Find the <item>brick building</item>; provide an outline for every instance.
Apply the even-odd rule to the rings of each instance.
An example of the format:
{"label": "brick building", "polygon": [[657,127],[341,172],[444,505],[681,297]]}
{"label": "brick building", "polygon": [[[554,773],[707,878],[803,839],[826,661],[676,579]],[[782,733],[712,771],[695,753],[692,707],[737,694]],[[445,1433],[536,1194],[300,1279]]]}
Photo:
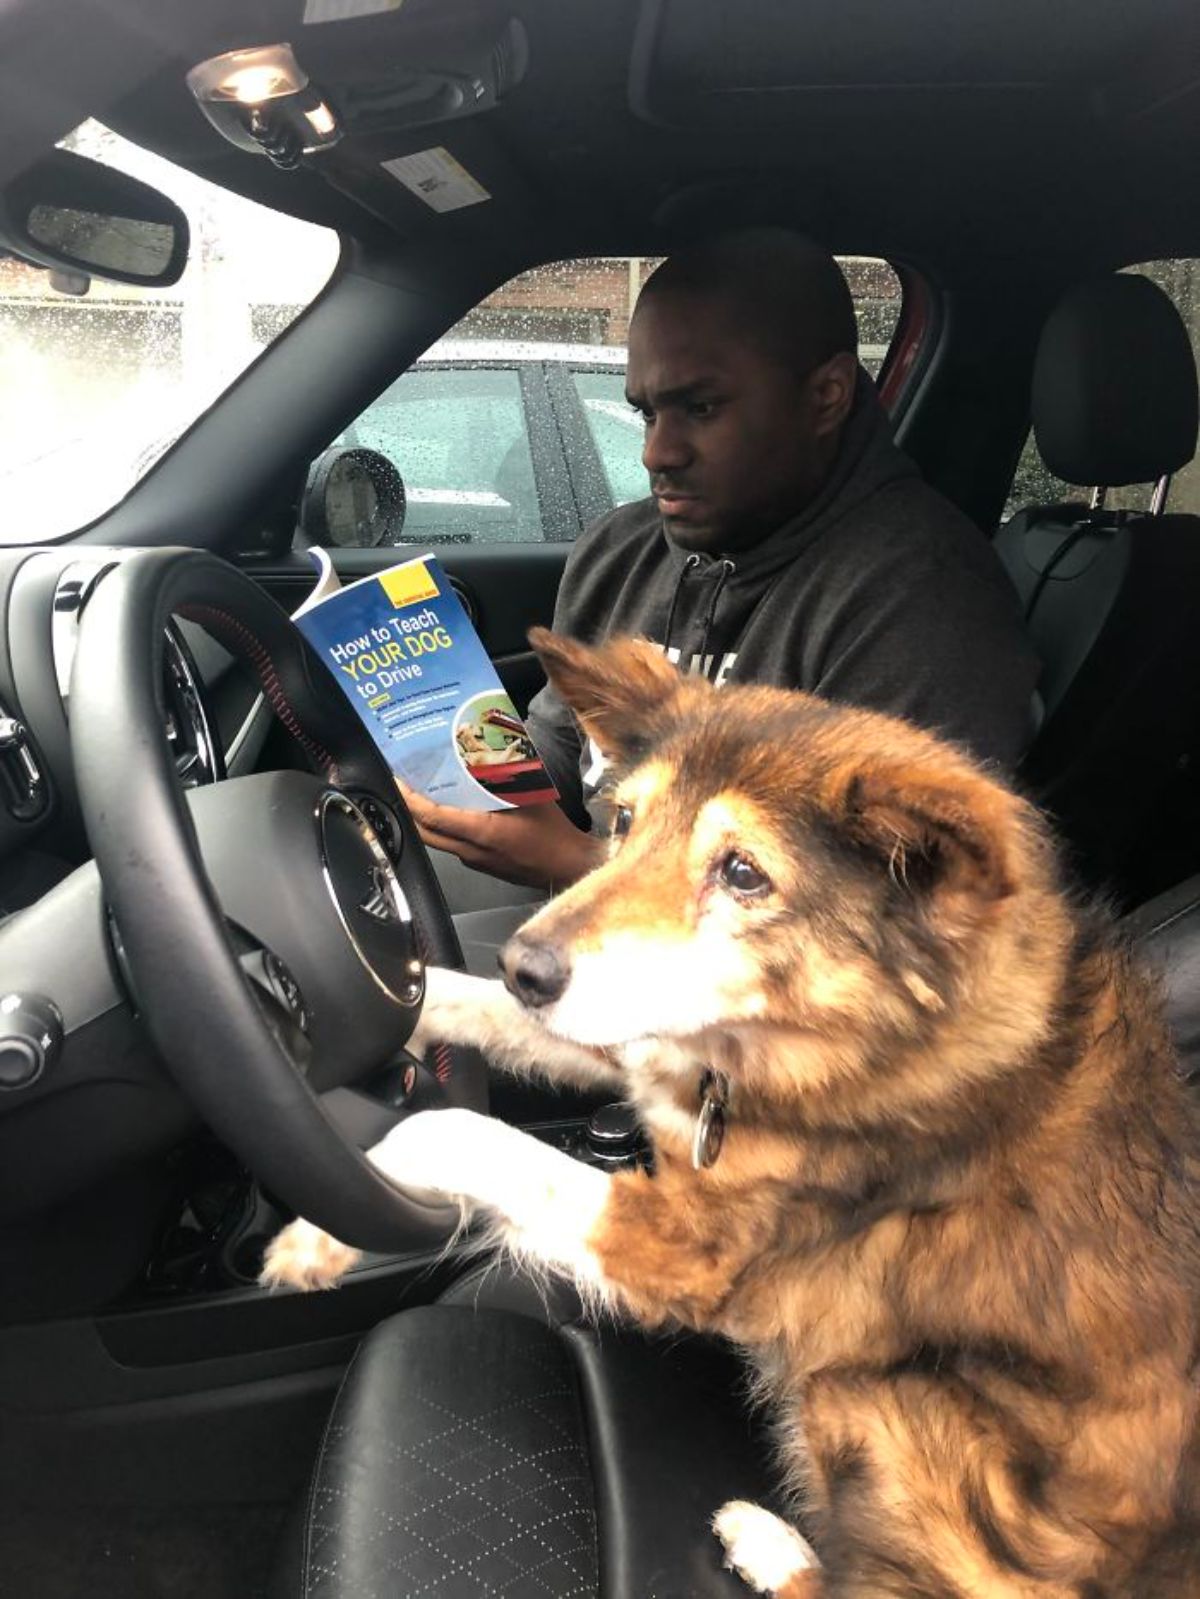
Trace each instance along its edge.
{"label": "brick building", "polygon": [[[534,339],[585,344],[623,346],[627,341],[629,318],[643,282],[662,258],[595,258],[554,264],[522,274],[492,295],[455,330],[457,336]],[[901,292],[898,277],[886,262],[851,256],[841,259],[858,309],[862,345],[886,348],[899,313]]]}

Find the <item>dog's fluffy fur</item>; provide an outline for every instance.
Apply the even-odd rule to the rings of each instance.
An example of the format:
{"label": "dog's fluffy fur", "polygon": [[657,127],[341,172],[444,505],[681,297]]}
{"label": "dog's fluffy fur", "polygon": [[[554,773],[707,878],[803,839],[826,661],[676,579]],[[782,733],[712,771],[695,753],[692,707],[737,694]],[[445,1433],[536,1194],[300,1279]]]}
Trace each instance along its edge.
{"label": "dog's fluffy fur", "polygon": [[[398,1180],[447,1190],[490,1212],[505,1243],[649,1325],[671,1322],[723,1334],[750,1352],[779,1416],[782,1460],[822,1567],[797,1535],[750,1506],[725,1506],[716,1527],[748,1581],[780,1595],[1155,1599],[1200,1593],[1200,1445],[1197,1428],[1200,1280],[1197,1120],[1175,1064],[1154,986],[1127,957],[1105,916],[1077,908],[1061,889],[1055,851],[1036,811],[955,750],[895,720],[761,687],[713,689],[678,676],[653,647],[623,640],[593,651],[543,633],[534,638],[553,681],[615,766],[618,826],[608,861],[533,917],[504,955],[510,977],[533,945],[552,950],[570,974],[559,998],[530,1010],[499,985],[434,971],[422,1034],[484,1045],[499,1062],[575,1081],[608,1082],[637,1106],[655,1147],[656,1172],[597,1173],[511,1129],[465,1112],[424,1113],[400,1125],[374,1156]],[[328,1282],[354,1257],[311,1228],[280,1235],[267,1262],[269,1281]],[[725,1072],[731,1087],[726,1144],[712,1169],[693,1170],[689,1150],[704,1068]]]}

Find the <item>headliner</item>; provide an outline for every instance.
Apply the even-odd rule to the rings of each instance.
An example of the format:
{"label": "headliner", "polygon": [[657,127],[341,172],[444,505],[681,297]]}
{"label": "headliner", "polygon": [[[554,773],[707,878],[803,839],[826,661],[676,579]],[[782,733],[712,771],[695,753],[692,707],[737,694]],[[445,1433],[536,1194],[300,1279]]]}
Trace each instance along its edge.
{"label": "headliner", "polygon": [[[689,234],[745,220],[798,224],[836,249],[914,262],[946,283],[1070,274],[1163,255],[1200,255],[1200,33],[1192,0],[975,0],[664,0],[406,0],[401,8],[351,22],[303,26],[299,0],[11,0],[0,16],[0,69],[9,163],[24,163],[88,112],[217,183],[380,245],[433,233],[469,252],[494,253],[498,237],[529,257],[663,252]],[[529,72],[494,111],[430,127],[391,129],[361,125],[324,162],[337,187],[309,171],[287,174],[222,142],[191,102],[182,75],[198,59],[232,47],[286,39],[332,102],[393,86],[405,71],[491,42],[514,15],[528,31]],[[492,202],[437,216],[379,169],[380,160],[443,144],[493,193]]]}

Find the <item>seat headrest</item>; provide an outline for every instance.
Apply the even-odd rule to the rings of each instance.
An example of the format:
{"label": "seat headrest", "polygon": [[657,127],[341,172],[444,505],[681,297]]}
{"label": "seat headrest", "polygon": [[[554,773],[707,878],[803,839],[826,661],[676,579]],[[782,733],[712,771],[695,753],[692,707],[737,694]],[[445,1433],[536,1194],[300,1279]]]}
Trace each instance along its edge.
{"label": "seat headrest", "polygon": [[1040,339],[1033,375],[1032,418],[1038,449],[1049,470],[1069,483],[1109,487],[1151,482],[1186,465],[1195,454],[1198,422],[1197,369],[1187,330],[1171,299],[1149,279],[1136,275],[1116,274],[1080,284],[1064,297],[1048,319]]}

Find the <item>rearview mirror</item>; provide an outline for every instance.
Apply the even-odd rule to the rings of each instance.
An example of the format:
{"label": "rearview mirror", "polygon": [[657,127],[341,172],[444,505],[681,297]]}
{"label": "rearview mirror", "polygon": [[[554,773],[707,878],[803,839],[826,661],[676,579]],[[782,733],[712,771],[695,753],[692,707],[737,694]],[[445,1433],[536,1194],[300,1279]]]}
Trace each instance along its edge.
{"label": "rearview mirror", "polygon": [[69,151],[54,150],[0,191],[0,244],[35,265],[151,287],[172,285],[180,279],[188,259],[189,230],[186,216],[176,204],[148,184]]}

